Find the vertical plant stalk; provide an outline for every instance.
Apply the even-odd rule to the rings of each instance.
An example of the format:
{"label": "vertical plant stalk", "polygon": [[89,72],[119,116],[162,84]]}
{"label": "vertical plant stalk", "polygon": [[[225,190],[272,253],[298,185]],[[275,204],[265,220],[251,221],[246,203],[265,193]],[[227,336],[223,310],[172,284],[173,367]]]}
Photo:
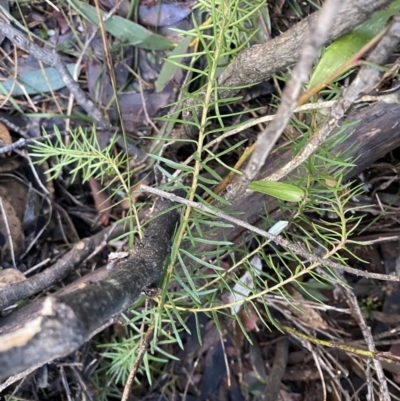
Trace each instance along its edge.
{"label": "vertical plant stalk", "polygon": [[[102,40],[107,62],[108,69],[114,94],[116,108],[120,123],[124,144],[124,148],[128,150],[127,137],[118,95],[118,91],[114,66],[104,25],[104,21],[100,9],[99,0],[95,0],[95,4]],[[138,234],[141,240],[143,237],[143,231],[136,206],[132,199],[131,193],[130,170],[130,160],[127,156],[126,166],[127,178],[124,184],[126,187],[126,194],[129,207],[129,211],[132,211],[136,222]],[[130,235],[129,240],[129,248],[133,247],[133,235]],[[132,233],[134,230],[133,223],[130,218],[130,229]]]}
{"label": "vertical plant stalk", "polygon": [[[347,302],[352,312],[354,317],[358,324],[361,330],[368,347],[368,351],[370,351],[375,356],[377,352],[373,338],[370,329],[367,325],[361,311],[357,300],[355,296],[353,291],[347,288],[339,283],[340,287],[344,293],[347,299]],[[378,358],[374,357],[373,360],[374,367],[379,381],[380,391],[380,400],[389,400],[391,399],[385,375],[383,371],[382,364]]]}
{"label": "vertical plant stalk", "polygon": [[141,339],[139,347],[139,351],[135,361],[129,373],[129,375],[125,385],[121,401],[127,401],[131,392],[134,380],[141,364],[150,342],[153,337],[154,331],[154,327],[150,327]]}
{"label": "vertical plant stalk", "polygon": [[[201,156],[202,154],[205,135],[206,124],[208,116],[209,107],[212,97],[213,91],[215,90],[216,72],[224,38],[226,24],[229,17],[229,8],[230,6],[227,1],[221,2],[223,9],[223,16],[221,21],[217,21],[217,12],[215,16],[216,20],[214,23],[214,30],[218,30],[218,34],[216,36],[216,45],[215,50],[212,55],[212,63],[210,67],[210,74],[205,93],[200,123],[200,128],[196,154],[196,160],[193,175],[193,179],[188,199],[191,203],[194,198],[198,182],[198,178],[201,168]],[[177,254],[185,234],[192,208],[188,203],[185,209],[182,223],[177,234],[176,240],[173,245],[171,255],[171,259],[166,272],[164,280],[164,283],[168,282],[177,260]],[[166,292],[164,290],[162,300],[160,307],[163,307]]]}
{"label": "vertical plant stalk", "polygon": [[336,15],[340,9],[342,1],[338,0],[327,0],[324,4],[319,14],[315,24],[311,29],[310,33],[304,45],[299,61],[293,70],[292,77],[285,87],[283,92],[281,104],[274,119],[263,132],[259,134],[256,148],[251,157],[242,175],[236,182],[231,185],[226,197],[228,200],[232,200],[245,191],[249,183],[254,179],[264,163],[271,150],[287,125],[296,107],[303,83],[307,80],[314,61],[320,48],[325,42]]}

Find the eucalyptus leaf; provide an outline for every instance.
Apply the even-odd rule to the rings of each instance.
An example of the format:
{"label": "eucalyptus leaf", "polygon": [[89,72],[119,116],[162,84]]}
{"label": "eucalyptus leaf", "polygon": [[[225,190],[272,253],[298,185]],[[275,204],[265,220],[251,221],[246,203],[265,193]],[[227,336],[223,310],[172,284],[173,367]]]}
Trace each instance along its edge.
{"label": "eucalyptus leaf", "polygon": [[342,36],[331,44],[324,53],[315,69],[309,83],[309,88],[313,87],[321,82],[349,60],[364,46],[380,32],[385,26],[389,18],[400,10],[400,0],[394,0],[387,9],[377,12],[368,20],[363,23],[347,34]]}
{"label": "eucalyptus leaf", "polygon": [[251,190],[269,195],[281,200],[293,202],[298,202],[305,198],[305,192],[300,187],[290,184],[272,181],[255,181],[250,183],[248,188]]}
{"label": "eucalyptus leaf", "polygon": [[[125,44],[134,46],[150,50],[165,50],[175,47],[174,43],[168,39],[162,36],[153,33],[136,23],[119,16],[111,16],[106,19],[106,13],[102,12],[101,13],[104,23],[105,30]],[[90,5],[77,0],[70,0],[70,2],[79,14],[86,18],[88,21],[96,26],[99,26],[98,14],[96,8]]]}
{"label": "eucalyptus leaf", "polygon": [[159,161],[164,163],[170,167],[174,169],[177,169],[183,171],[191,172],[195,169],[193,167],[178,163],[175,162],[171,160],[160,156],[149,154],[150,157],[155,159]]}
{"label": "eucalyptus leaf", "polygon": [[[30,95],[40,94],[61,89],[66,85],[54,67],[48,67],[48,68],[40,69],[27,72],[17,76],[17,79],[11,78],[1,83],[0,87],[0,91],[3,95],[20,96],[24,95],[26,93]],[[67,64],[66,66],[71,75],[73,74],[76,64]],[[23,88],[20,86],[23,85]]]}
{"label": "eucalyptus leaf", "polygon": [[[192,39],[194,38],[188,36],[183,38],[176,48],[171,51],[167,56],[162,67],[158,78],[155,84],[156,92],[158,93],[162,91],[170,80],[172,79],[179,67],[178,65],[186,55],[185,54]],[[174,62],[176,63],[172,63],[167,59],[170,57],[177,56],[183,55],[179,57],[174,57]]]}

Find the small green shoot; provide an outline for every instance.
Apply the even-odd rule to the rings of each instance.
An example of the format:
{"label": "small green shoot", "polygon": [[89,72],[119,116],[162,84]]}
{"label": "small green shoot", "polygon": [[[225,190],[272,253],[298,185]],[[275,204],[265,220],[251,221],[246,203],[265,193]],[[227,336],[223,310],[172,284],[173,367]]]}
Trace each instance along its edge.
{"label": "small green shoot", "polygon": [[309,83],[309,88],[313,87],[321,82],[349,60],[355,54],[384,28],[389,18],[395,14],[400,8],[400,0],[397,0],[392,2],[388,9],[377,12],[368,20],[347,34],[334,41],[325,51],[314,71]]}
{"label": "small green shoot", "polygon": [[276,198],[284,201],[295,202],[299,202],[303,200],[305,196],[305,191],[299,187],[295,185],[286,183],[267,181],[252,181],[248,187],[251,190],[269,195]]}

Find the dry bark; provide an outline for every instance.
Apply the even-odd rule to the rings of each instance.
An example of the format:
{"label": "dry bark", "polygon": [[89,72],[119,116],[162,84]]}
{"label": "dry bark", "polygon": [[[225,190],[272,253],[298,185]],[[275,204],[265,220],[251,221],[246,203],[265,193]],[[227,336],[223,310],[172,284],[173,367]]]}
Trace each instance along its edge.
{"label": "dry bark", "polygon": [[26,299],[48,288],[71,273],[74,269],[94,252],[98,246],[105,247],[107,242],[117,237],[123,233],[123,223],[114,227],[110,227],[90,237],[83,239],[74,245],[71,250],[59,259],[51,266],[47,268],[42,272],[35,275],[23,281],[9,285],[0,291],[0,311],[23,299]]}

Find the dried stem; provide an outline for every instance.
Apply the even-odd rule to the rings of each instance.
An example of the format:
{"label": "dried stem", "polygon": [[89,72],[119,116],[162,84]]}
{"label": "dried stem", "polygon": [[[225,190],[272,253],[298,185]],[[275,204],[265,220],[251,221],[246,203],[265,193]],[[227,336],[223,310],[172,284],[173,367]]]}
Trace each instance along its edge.
{"label": "dried stem", "polygon": [[400,14],[396,14],[386,33],[367,59],[368,65],[364,65],[360,70],[357,76],[349,87],[345,89],[341,98],[334,104],[326,121],[322,128],[313,136],[300,153],[281,169],[265,178],[265,180],[274,181],[279,180],[295,169],[319,148],[319,147],[333,131],[338,125],[340,120],[342,119],[349,108],[361,94],[370,92],[379,81],[381,75],[380,71],[371,65],[379,65],[384,63],[387,59],[389,55],[393,53],[400,39]]}
{"label": "dried stem", "polygon": [[337,0],[327,0],[321,10],[315,23],[311,29],[310,33],[305,43],[299,60],[292,73],[292,77],[285,87],[282,97],[281,104],[275,117],[265,130],[259,134],[257,145],[242,176],[233,184],[227,194],[227,199],[232,200],[244,192],[248,185],[255,177],[260,170],[273,147],[287,125],[297,105],[297,101],[301,92],[302,86],[307,80],[314,61],[320,48],[325,42],[336,15],[340,8],[342,2]]}

